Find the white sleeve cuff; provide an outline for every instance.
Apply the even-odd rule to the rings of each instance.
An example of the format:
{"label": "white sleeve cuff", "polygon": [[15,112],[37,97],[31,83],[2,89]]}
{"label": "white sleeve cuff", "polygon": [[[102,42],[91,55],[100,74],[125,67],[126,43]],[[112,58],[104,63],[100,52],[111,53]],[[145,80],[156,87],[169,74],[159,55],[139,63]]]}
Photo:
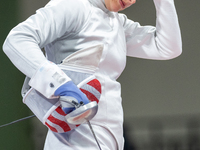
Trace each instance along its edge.
{"label": "white sleeve cuff", "polygon": [[39,68],[36,72],[34,76],[31,79],[29,83],[30,86],[39,92],[43,95],[48,98],[53,98],[54,96],[55,98],[54,93],[60,86],[69,81],[71,81],[71,79],[55,64],[51,62],[48,61],[43,64]]}

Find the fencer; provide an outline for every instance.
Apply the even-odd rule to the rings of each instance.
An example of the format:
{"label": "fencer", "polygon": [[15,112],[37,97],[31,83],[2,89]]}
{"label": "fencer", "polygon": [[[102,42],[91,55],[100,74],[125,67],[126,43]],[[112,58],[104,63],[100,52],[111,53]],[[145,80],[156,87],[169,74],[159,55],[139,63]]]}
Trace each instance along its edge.
{"label": "fencer", "polygon": [[[78,103],[88,104],[92,101],[98,101],[98,112],[90,121],[103,150],[123,150],[124,141],[123,136],[123,115],[120,83],[116,81],[124,69],[126,64],[126,56],[149,59],[162,60],[173,59],[181,54],[182,48],[181,34],[174,2],[174,0],[153,0],[156,10],[156,26],[141,26],[140,24],[129,19],[125,15],[118,12],[134,4],[137,0],[51,0],[46,6],[36,11],[36,13],[12,29],[5,40],[3,47],[4,52],[18,69],[27,76],[23,88],[24,103],[35,113],[39,120],[49,128],[44,147],[45,150],[94,150],[98,148],[87,124],[76,125],[72,125],[63,118],[66,114],[74,111],[74,105],[69,103],[68,105],[63,104],[59,100],[59,96],[65,96],[73,100]],[[83,91],[76,86],[89,77],[93,77],[82,85]],[[45,56],[40,49],[45,48]],[[97,60],[89,56],[96,56]]]}

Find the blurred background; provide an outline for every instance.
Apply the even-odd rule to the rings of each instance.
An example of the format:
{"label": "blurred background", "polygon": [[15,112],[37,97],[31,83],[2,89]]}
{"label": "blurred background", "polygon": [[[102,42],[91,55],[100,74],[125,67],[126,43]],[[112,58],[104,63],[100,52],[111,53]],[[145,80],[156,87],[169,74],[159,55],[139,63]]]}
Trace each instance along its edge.
{"label": "blurred background", "polygon": [[[200,1],[194,0],[175,0],[176,9],[179,17],[179,21],[182,34],[183,46],[183,54],[176,59],[164,61],[147,60],[135,58],[127,58],[127,65],[123,73],[118,80],[122,86],[122,93],[124,113],[124,121],[125,137],[126,141],[124,150],[200,150],[200,108],[200,81],[199,77],[200,73],[199,60],[200,52],[199,48],[200,32],[199,28],[200,22],[199,16],[200,14]],[[20,93],[24,78],[23,74],[15,68],[4,53],[0,50],[0,64],[1,68],[0,79],[0,125],[28,116],[32,114],[26,106],[22,102],[21,94]],[[47,129],[36,119],[36,118],[32,118],[6,127],[0,128],[0,150],[42,150]],[[12,28],[34,13],[39,8],[44,6],[49,0],[0,0],[0,45],[2,45],[7,35]],[[137,0],[137,3],[124,11],[123,12],[131,19],[143,25],[155,25],[155,8],[152,0]]]}

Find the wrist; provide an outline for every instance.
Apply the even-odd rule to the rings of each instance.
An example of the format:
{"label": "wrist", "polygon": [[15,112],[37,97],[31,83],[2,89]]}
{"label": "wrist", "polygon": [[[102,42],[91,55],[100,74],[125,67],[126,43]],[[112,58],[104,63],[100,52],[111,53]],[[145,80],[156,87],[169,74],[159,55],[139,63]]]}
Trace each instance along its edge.
{"label": "wrist", "polygon": [[58,88],[59,87],[64,84],[72,80],[55,64],[51,62],[47,61],[39,67],[35,74],[31,79],[29,83],[29,85],[45,96],[45,97],[50,98],[55,97],[54,94],[54,93]]}

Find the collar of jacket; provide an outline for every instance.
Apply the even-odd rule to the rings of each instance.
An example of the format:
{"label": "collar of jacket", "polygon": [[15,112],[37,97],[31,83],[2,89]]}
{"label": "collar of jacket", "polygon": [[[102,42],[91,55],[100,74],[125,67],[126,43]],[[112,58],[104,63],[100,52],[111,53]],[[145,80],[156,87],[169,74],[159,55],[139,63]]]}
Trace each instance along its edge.
{"label": "collar of jacket", "polygon": [[89,0],[93,5],[101,9],[105,12],[107,13],[110,11],[106,8],[105,4],[105,1],[103,0]]}

